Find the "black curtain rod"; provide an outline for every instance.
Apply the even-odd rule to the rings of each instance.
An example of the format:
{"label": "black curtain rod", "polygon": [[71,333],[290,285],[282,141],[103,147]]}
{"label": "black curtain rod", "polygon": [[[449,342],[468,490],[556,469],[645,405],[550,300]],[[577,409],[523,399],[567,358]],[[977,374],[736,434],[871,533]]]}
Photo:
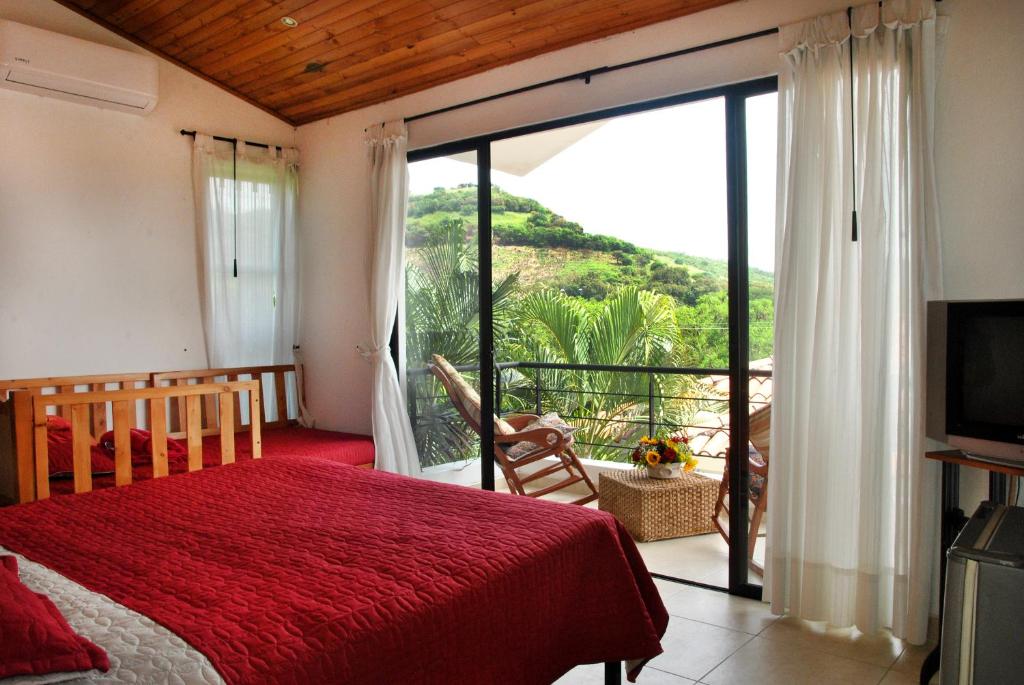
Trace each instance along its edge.
{"label": "black curtain rod", "polygon": [[[219,136],[211,136],[214,140],[231,143],[236,146],[239,142],[243,142],[249,146],[265,149],[284,149],[280,146],[271,145],[250,141],[241,141],[236,138],[231,138]],[[181,135],[195,137],[197,132],[194,130],[187,130],[183,129],[179,131]]]}
{"label": "black curtain rod", "polygon": [[778,33],[778,28],[770,28],[759,31],[700,45],[648,57],[614,65],[601,67],[529,85],[408,117],[403,120],[407,123],[499,99],[559,84],[581,80],[588,85],[593,77],[686,55],[750,40]]}

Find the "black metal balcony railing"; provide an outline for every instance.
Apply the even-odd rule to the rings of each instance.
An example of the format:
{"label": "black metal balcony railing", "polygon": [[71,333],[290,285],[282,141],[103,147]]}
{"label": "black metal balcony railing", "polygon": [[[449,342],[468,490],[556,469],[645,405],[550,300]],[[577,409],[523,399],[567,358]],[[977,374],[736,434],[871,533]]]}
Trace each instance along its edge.
{"label": "black metal balcony railing", "polygon": [[[496,363],[495,410],[499,416],[509,413],[534,413],[541,416],[547,411],[556,411],[567,421],[581,428],[576,435],[576,444],[592,457],[626,462],[640,436],[662,433],[700,435],[706,438],[692,442],[698,457],[723,458],[728,439],[728,369],[676,367],[626,366],[525,361]],[[419,438],[425,438],[428,431],[468,430],[460,417],[435,410],[450,405],[450,400],[426,367],[407,371],[410,418]],[[425,465],[464,459],[475,454],[470,446],[474,437],[466,433],[466,454],[421,454]],[[770,401],[770,390],[749,387],[750,403],[754,409]],[[772,377],[771,370],[751,369],[749,385],[764,384]],[[469,377],[479,373],[479,364],[455,367]],[[691,382],[678,382],[687,377]],[[711,439],[717,435],[725,439]]]}

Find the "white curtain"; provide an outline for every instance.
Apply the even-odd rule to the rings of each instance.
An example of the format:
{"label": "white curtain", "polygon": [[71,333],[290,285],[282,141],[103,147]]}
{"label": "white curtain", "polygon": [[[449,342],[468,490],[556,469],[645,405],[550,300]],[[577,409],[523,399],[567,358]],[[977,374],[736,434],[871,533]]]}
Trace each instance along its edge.
{"label": "white curtain", "polygon": [[298,185],[298,152],[293,149],[262,149],[239,142],[235,152],[229,142],[217,141],[208,135],[196,134],[193,152],[193,173],[203,325],[209,366],[216,368],[247,365],[288,364],[293,362],[292,350],[297,341],[299,312],[296,200]]}
{"label": "white curtain", "polygon": [[404,276],[405,242],[405,224],[408,193],[407,134],[404,122],[396,121],[370,127],[368,134],[371,194],[370,211],[373,251],[371,256],[370,313],[371,321],[370,342],[362,347],[362,352],[372,365],[372,419],[377,469],[408,475],[419,475],[420,467],[413,433],[389,343],[396,318],[399,298]]}
{"label": "white curtain", "polygon": [[[899,0],[853,8],[852,27],[845,12],[782,28],[777,236],[775,362],[765,593],[775,611],[872,632],[884,626],[913,643],[925,642],[937,551],[937,471],[924,461],[925,301],[939,295],[938,222],[932,151],[937,22],[933,0]],[[851,212],[858,209],[859,237],[853,241]],[[856,155],[851,144],[851,125],[856,135]],[[851,163],[856,159],[856,198]],[[851,39],[854,77],[851,90]]]}

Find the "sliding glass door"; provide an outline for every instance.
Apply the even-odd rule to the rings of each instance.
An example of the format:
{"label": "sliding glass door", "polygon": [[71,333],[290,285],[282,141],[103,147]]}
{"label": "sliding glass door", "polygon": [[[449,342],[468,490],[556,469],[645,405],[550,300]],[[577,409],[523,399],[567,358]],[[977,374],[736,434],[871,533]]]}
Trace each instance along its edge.
{"label": "sliding glass door", "polygon": [[482,481],[480,437],[462,418],[440,382],[428,370],[434,354],[446,358],[472,385],[486,389],[488,383],[481,384],[480,250],[480,233],[477,154],[473,149],[453,157],[437,157],[409,163],[410,191],[406,236],[406,280],[400,344],[404,357],[408,405],[422,467],[430,477],[479,488]]}
{"label": "sliding glass door", "polygon": [[644,436],[672,437],[693,448],[697,469],[682,480],[705,498],[690,511],[666,512],[693,525],[638,544],[652,573],[758,596],[763,547],[750,515],[768,516],[757,508],[761,458],[747,421],[750,413],[770,404],[774,187],[774,78],[569,119],[411,153],[406,298],[399,338],[407,370],[410,412],[427,477],[479,487],[505,489],[500,474],[495,485],[491,435],[476,436],[426,369],[433,353],[447,357],[480,392],[483,415],[556,412],[576,428],[575,445],[593,479],[626,477],[633,472],[633,454]]}

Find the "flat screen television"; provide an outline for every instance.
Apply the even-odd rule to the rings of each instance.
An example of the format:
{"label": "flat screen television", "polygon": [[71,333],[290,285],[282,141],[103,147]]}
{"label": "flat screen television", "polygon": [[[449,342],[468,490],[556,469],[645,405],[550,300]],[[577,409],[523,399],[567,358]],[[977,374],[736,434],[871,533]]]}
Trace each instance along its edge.
{"label": "flat screen television", "polygon": [[980,457],[1024,461],[1024,300],[929,302],[928,307],[928,436]]}

